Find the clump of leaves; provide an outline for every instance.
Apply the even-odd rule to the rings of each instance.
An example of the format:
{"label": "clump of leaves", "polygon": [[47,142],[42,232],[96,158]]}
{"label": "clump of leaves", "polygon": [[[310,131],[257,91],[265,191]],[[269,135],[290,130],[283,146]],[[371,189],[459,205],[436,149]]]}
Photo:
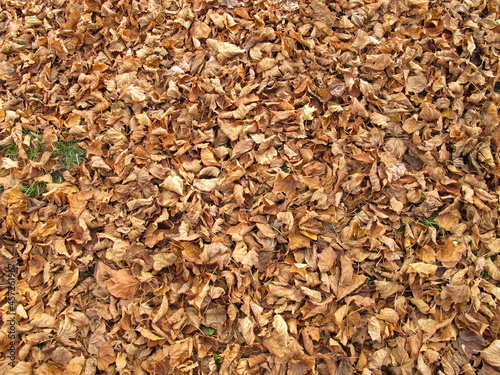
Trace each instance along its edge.
{"label": "clump of leaves", "polygon": [[35,181],[28,185],[23,185],[22,188],[23,193],[28,196],[38,196],[42,194],[45,190],[46,186],[46,183],[41,181]]}
{"label": "clump of leaves", "polygon": [[86,152],[87,151],[77,145],[78,140],[70,140],[68,141],[56,141],[54,145],[56,149],[54,156],[59,159],[61,166],[67,169],[71,169],[73,167],[82,163]]}
{"label": "clump of leaves", "polygon": [[209,328],[208,331],[208,335],[211,336],[215,334],[216,330],[212,328]]}
{"label": "clump of leaves", "polygon": [[15,160],[17,158],[19,151],[17,145],[16,145],[13,143],[8,143],[8,144],[0,146],[0,154],[13,160]]}

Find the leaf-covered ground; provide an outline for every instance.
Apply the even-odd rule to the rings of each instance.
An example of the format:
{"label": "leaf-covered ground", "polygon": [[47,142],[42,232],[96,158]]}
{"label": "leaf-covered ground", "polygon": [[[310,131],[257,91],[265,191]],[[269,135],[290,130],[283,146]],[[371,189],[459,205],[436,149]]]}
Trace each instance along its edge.
{"label": "leaf-covered ground", "polygon": [[9,337],[7,271],[14,265],[20,267],[16,275],[16,367],[12,369],[5,359],[0,366],[1,374],[404,374],[496,374],[500,372],[499,198],[500,154],[499,104],[500,4],[499,0],[342,0],[334,1],[146,0],[22,1],[0,0],[0,261],[2,272],[0,349],[5,356],[12,341]]}

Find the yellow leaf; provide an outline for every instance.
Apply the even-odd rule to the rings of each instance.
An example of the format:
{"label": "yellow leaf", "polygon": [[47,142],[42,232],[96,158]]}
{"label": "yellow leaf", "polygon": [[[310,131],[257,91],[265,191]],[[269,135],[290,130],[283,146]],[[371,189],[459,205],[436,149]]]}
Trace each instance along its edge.
{"label": "yellow leaf", "polygon": [[316,234],[307,232],[305,231],[300,231],[300,233],[309,238],[313,240],[317,240],[318,238],[318,236]]}

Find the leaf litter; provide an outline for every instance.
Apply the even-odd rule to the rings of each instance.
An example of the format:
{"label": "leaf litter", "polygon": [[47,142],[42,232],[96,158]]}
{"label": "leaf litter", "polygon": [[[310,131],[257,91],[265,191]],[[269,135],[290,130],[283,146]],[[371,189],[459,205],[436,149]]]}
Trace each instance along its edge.
{"label": "leaf litter", "polygon": [[[80,2],[1,1],[0,92],[0,248],[4,285],[9,263],[20,266],[16,287],[18,332],[17,365],[12,369],[3,361],[2,374],[279,374],[492,374],[500,372],[500,320],[498,188],[500,135],[498,107],[499,3],[495,1],[349,1],[329,2],[297,0],[247,1],[114,1],[86,0]],[[3,353],[9,348],[8,322],[4,318],[0,338]],[[9,308],[6,287],[0,292],[4,317]]]}

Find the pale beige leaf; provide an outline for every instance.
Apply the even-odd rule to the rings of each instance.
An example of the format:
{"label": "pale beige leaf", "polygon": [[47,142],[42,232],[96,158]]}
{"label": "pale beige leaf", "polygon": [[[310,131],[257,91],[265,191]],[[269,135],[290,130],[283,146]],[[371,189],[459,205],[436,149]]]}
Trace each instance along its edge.
{"label": "pale beige leaf", "polygon": [[169,191],[175,192],[176,193],[180,195],[182,195],[184,190],[184,183],[181,177],[177,176],[168,176],[163,182],[160,186]]}
{"label": "pale beige leaf", "polygon": [[424,277],[428,277],[434,275],[437,270],[438,266],[437,265],[429,264],[421,262],[415,262],[417,263],[412,263],[408,265],[408,271],[417,273],[422,276]]}
{"label": "pale beige leaf", "polygon": [[207,38],[210,34],[211,30],[209,26],[203,22],[196,20],[191,28],[191,36],[198,39],[205,38]]}
{"label": "pale beige leaf", "polygon": [[177,257],[175,254],[171,253],[159,253],[153,255],[154,262],[153,265],[154,270],[158,271],[171,266],[176,263]]}
{"label": "pale beige leaf", "polygon": [[215,189],[219,183],[217,178],[212,178],[214,179],[198,179],[194,180],[193,185],[196,188],[200,190],[205,192],[209,192]]}
{"label": "pale beige leaf", "polygon": [[29,323],[36,327],[43,328],[54,327],[57,323],[57,321],[55,317],[45,313],[41,313],[37,315],[30,321],[31,322]]}
{"label": "pale beige leaf", "polygon": [[489,346],[481,351],[481,356],[484,360],[486,362],[491,365],[496,367],[500,367],[500,340],[497,339],[492,342]]}
{"label": "pale beige leaf", "polygon": [[370,336],[373,341],[380,341],[381,339],[381,330],[380,323],[376,317],[373,316],[368,319],[368,332]]}
{"label": "pale beige leaf", "polygon": [[93,156],[91,159],[91,167],[111,171],[111,167],[108,165],[106,163],[101,156]]}
{"label": "pale beige leaf", "polygon": [[393,324],[397,324],[400,318],[398,314],[394,309],[388,308],[384,308],[380,310],[379,314],[377,314],[377,318]]}
{"label": "pale beige leaf", "polygon": [[20,163],[16,160],[13,160],[9,158],[5,157],[6,158],[2,158],[1,161],[0,167],[7,170],[9,169],[18,168],[19,164]]}
{"label": "pale beige leaf", "polygon": [[224,56],[228,58],[229,58],[241,53],[244,53],[246,50],[239,47],[233,44],[216,40],[214,39],[208,38],[206,41],[207,45],[214,50],[220,53]]}
{"label": "pale beige leaf", "polygon": [[420,75],[416,76],[410,76],[407,81],[406,84],[406,88],[409,92],[418,94],[419,93],[423,91],[427,85],[427,80],[424,75]]}
{"label": "pale beige leaf", "polygon": [[20,361],[13,367],[8,370],[7,371],[6,375],[31,375],[32,373],[32,363],[30,362]]}
{"label": "pale beige leaf", "polygon": [[253,320],[249,317],[248,316],[242,319],[239,319],[238,324],[238,328],[244,339],[247,344],[248,345],[252,345],[255,341],[255,337],[254,328],[255,324]]}
{"label": "pale beige leaf", "polygon": [[118,371],[122,371],[127,365],[127,354],[123,352],[121,352],[117,354],[116,361],[116,367]]}
{"label": "pale beige leaf", "polygon": [[121,89],[121,96],[125,102],[127,102],[138,103],[144,101],[146,98],[144,91],[140,88],[134,85],[128,85]]}
{"label": "pale beige leaf", "polygon": [[381,54],[377,55],[368,55],[365,62],[364,66],[370,68],[374,70],[383,70],[389,66],[394,63],[394,62],[390,55],[388,54]]}

